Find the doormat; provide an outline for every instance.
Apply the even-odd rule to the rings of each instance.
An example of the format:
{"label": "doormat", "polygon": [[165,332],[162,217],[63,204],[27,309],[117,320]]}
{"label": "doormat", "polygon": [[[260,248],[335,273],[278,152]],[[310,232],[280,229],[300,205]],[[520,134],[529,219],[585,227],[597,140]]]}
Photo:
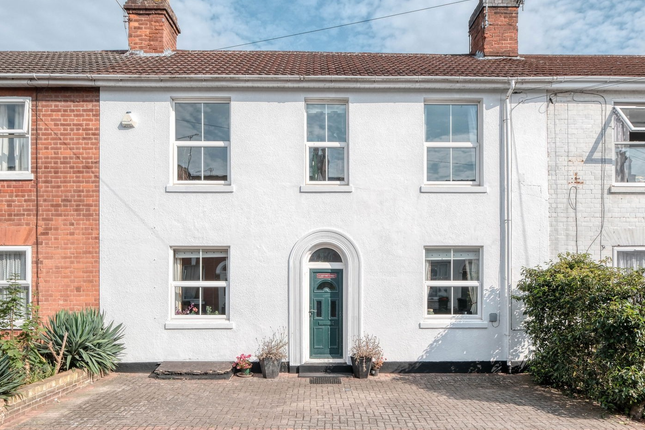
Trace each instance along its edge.
{"label": "doormat", "polygon": [[338,377],[311,377],[309,380],[311,385],[312,384],[341,384],[341,379]]}

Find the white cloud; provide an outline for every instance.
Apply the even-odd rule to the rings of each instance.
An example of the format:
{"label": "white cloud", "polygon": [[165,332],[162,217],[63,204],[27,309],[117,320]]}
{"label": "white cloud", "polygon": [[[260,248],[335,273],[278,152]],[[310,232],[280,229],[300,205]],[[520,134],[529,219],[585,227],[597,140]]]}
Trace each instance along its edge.
{"label": "white cloud", "polygon": [[[177,43],[180,49],[213,49],[422,8],[445,3],[450,0],[265,0],[171,0],[182,30]],[[585,2],[554,0],[526,0],[525,10],[520,12],[520,53],[573,54],[645,54],[645,11],[642,0],[589,0]],[[5,21],[0,28],[0,50],[82,50],[127,49],[127,40],[122,20],[122,12],[115,0],[24,0],[16,1],[0,0],[0,15],[13,18]],[[389,52],[466,53],[468,49],[468,20],[477,0],[468,2],[338,29],[248,46],[241,49],[320,50]]]}

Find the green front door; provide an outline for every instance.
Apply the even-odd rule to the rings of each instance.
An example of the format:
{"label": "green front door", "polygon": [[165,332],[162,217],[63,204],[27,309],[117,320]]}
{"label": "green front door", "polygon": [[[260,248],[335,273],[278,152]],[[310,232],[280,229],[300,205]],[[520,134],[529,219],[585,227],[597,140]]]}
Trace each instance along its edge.
{"label": "green front door", "polygon": [[343,331],[342,322],[342,269],[310,269],[310,358],[342,358],[342,335]]}

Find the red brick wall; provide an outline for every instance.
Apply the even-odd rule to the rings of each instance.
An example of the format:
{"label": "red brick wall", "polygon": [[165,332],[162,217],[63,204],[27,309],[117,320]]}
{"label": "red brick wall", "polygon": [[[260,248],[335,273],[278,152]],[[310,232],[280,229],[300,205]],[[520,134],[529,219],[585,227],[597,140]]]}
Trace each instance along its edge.
{"label": "red brick wall", "polygon": [[471,45],[470,53],[473,55],[480,52],[489,57],[514,57],[518,56],[518,7],[488,7],[488,27],[483,28],[485,17],[485,8],[482,8],[470,29]]}
{"label": "red brick wall", "polygon": [[31,169],[35,179],[26,181],[0,181],[0,246],[32,246],[32,290],[35,302],[40,305],[42,315],[46,317],[63,308],[75,310],[99,306],[99,89],[17,89],[1,88],[0,97],[31,97]]}
{"label": "red brick wall", "polygon": [[166,16],[165,10],[151,11],[147,13],[137,12],[139,14],[129,13],[129,46],[131,50],[140,50],[149,53],[162,53],[166,50],[176,50],[177,33]]}

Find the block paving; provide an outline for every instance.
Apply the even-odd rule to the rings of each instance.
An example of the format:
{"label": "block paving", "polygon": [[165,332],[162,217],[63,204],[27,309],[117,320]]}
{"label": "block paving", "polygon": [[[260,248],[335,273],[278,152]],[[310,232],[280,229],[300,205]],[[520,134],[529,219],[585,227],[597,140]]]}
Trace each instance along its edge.
{"label": "block paving", "polygon": [[0,429],[25,430],[123,430],[316,429],[510,429],[514,430],[543,429],[555,430],[560,429],[645,429],[645,425],[617,415],[610,414],[591,402],[567,397],[556,391],[534,385],[528,375],[432,374],[385,374],[365,380],[343,378],[340,385],[312,385],[308,379],[282,373],[276,381],[255,377],[246,379],[234,377],[229,380],[158,380],[143,374],[113,374],[50,405],[44,406],[18,421],[8,423]]}

